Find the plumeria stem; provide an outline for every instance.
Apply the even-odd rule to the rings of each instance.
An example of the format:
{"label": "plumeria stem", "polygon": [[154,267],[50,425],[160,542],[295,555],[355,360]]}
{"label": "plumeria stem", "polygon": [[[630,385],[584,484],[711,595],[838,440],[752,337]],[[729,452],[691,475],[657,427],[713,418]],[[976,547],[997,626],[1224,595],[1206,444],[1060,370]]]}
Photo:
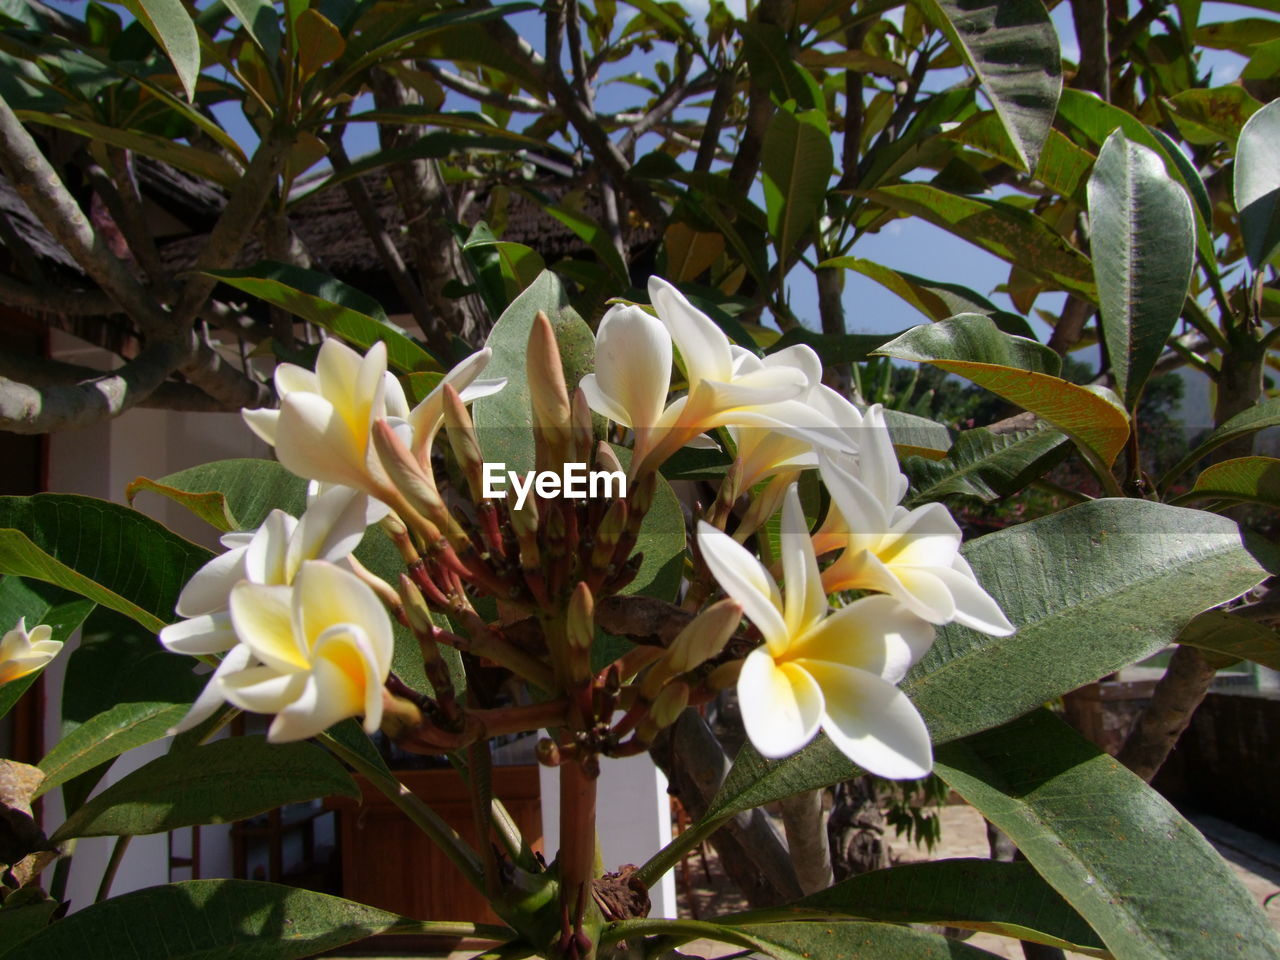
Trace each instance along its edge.
{"label": "plumeria stem", "polygon": [[122,835],[116,838],[95,899],[95,903],[101,902],[109,897],[111,888],[132,838],[130,835]]}
{"label": "plumeria stem", "polygon": [[653,887],[665,874],[679,863],[685,855],[697,847],[724,823],[729,817],[703,819],[682,832],[634,872],[633,877],[649,888]]}
{"label": "plumeria stem", "polygon": [[484,876],[482,863],[475,851],[431,808],[393,776],[327,733],[319,737],[327,748],[363,776],[390,800],[435,843],[473,886],[484,893]]}

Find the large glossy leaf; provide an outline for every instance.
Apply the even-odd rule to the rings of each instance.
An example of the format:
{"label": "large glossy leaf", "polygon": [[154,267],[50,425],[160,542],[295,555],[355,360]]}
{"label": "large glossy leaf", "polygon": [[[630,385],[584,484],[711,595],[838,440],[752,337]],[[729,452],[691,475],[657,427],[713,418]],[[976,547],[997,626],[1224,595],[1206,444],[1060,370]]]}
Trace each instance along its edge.
{"label": "large glossy leaf", "polygon": [[506,470],[528,471],[535,467],[530,396],[526,367],[529,335],[537,312],[543,311],[551,321],[559,345],[565,382],[571,394],[582,378],[594,368],[594,338],[589,327],[569,304],[567,294],[558,276],[546,270],[514,300],[495,325],[485,344],[493,350],[493,359],[483,373],[485,378],[508,378],[507,386],[495,395],[477,400],[472,407],[472,415],[487,462],[507,463]]}
{"label": "large glossy leaf", "polygon": [[180,79],[189,100],[194,100],[196,84],[201,65],[201,53],[198,35],[191,17],[180,0],[120,0],[152,36],[166,53]]}
{"label": "large glossy leaf", "polygon": [[1069,448],[1069,440],[1064,433],[1039,424],[1026,431],[995,433],[985,427],[962,431],[944,460],[936,461],[921,458],[905,462],[904,468],[911,479],[913,491],[907,504],[916,505],[954,495],[977,497],[988,502],[1013,495],[1041,476],[1065,456]]}
{"label": "large glossy leaf", "polygon": [[169,729],[178,723],[189,709],[190,703],[176,704],[162,701],[118,704],[97,715],[65,737],[41,760],[40,767],[47,774],[39,790],[43,793],[112,759],[129,750],[164,737]]}
{"label": "large glossy leaf", "polygon": [[376,301],[357,290],[327,275],[291,265],[264,260],[245,270],[222,270],[206,271],[209,276],[325,328],[356,347],[366,350],[379,340],[387,343],[388,367],[401,372],[439,370],[440,366],[428,352],[403,333],[390,325],[382,308]]}
{"label": "large glossy leaf", "polygon": [[786,263],[805,234],[813,230],[821,212],[834,161],[830,133],[825,112],[818,110],[793,111],[784,108],[775,112],[766,131],[761,152],[761,167],[768,226],[780,263]]}
{"label": "large glossy leaf", "polygon": [[1038,0],[917,0],[929,20],[943,32],[980,79],[1016,149],[1022,170],[1034,171],[1052,123],[1061,89],[1061,57],[1057,35],[1044,5]]}
{"label": "large glossy leaf", "polygon": [[1102,329],[1118,391],[1128,408],[1132,410],[1181,313],[1194,267],[1194,219],[1190,201],[1184,189],[1166,174],[1163,159],[1151,149],[1128,141],[1119,129],[1106,140],[1088,183],[1091,249],[1099,295]]}
{"label": "large glossy leaf", "polygon": [[899,459],[916,456],[932,460],[943,458],[952,445],[951,434],[945,425],[921,416],[891,409],[884,409],[884,418]]}
{"label": "large glossy leaf", "polygon": [[1095,956],[1105,955],[1101,942],[1085,921],[1040,877],[1029,863],[973,859],[951,859],[929,862],[907,863],[854,876],[833,886],[780,907],[766,908],[725,919],[735,925],[766,919],[851,917],[898,923],[929,924],[979,930],[1074,950]]}
{"label": "large glossy leaf", "polygon": [[281,28],[274,4],[266,0],[225,0],[226,5],[244,27],[254,42],[266,56],[268,62],[274,64],[278,57],[281,45]]}
{"label": "large glossy leaf", "polygon": [[1038,871],[1088,922],[1117,957],[1201,960],[1206,957],[1272,958],[1280,954],[1280,941],[1251,895],[1212,847],[1159,794],[1046,710],[938,750],[937,773],[1010,838]]}
{"label": "large glossy leaf", "polygon": [[820,109],[824,102],[820,89],[810,73],[794,61],[790,52],[786,33],[778,25],[751,20],[737,24],[743,39],[743,53],[749,67],[752,80],[766,88],[782,103],[793,99],[800,110]]}
{"label": "large glossy leaf", "polygon": [[1188,143],[1196,145],[1214,145],[1224,142],[1234,147],[1245,122],[1262,106],[1238,83],[1209,89],[1195,89],[1180,91],[1167,101],[1170,112],[1178,131]]}
{"label": "large glossy leaf", "polygon": [[1199,475],[1190,491],[1177,498],[1177,502],[1201,500],[1225,500],[1235,502],[1251,502],[1280,508],[1280,459],[1258,456],[1251,456],[1223,461],[1209,466]]}
{"label": "large glossy leaf", "polygon": [[[47,583],[24,580],[17,576],[7,575],[0,578],[0,635],[12,628],[23,617],[28,630],[40,624],[48,624],[52,629],[52,639],[65,642],[81,624],[94,607],[92,602]],[[4,717],[40,674],[35,673],[0,686],[0,718]]]}
{"label": "large glossy leaf", "polygon": [[[683,564],[687,543],[684,515],[680,502],[667,480],[659,475],[653,502],[641,526],[634,551],[644,555],[636,577],[622,592],[626,594],[640,594],[674,602],[680,589],[683,575]],[[624,469],[629,469],[631,462],[631,451],[615,445],[614,449]]]}
{"label": "large glossy leaf", "polygon": [[1020,316],[1001,310],[992,302],[974,291],[960,285],[933,281],[902,271],[895,270],[875,262],[855,257],[839,257],[818,264],[820,268],[842,267],[856,271],[880,284],[933,320],[943,320],[960,313],[976,313],[990,316],[1002,331],[1033,340],[1034,333],[1025,319]]}
{"label": "large glossy leaf", "polygon": [[875,352],[884,356],[929,363],[970,380],[1056,426],[1109,465],[1123,447],[1130,431],[1126,412],[1106,388],[1077,386],[1050,373],[1057,356],[1045,346],[1001,333],[989,318],[976,315],[961,315],[945,322],[914,328]]}
{"label": "large glossy leaf", "polygon": [[163,885],[135,891],[86,907],[23,942],[0,944],[0,956],[10,960],[52,960],[72,957],[87,960],[301,960],[379,933],[409,933],[502,938],[502,929],[455,924],[414,921],[365,905],[299,888],[246,880],[196,880]]}
{"label": "large glossy leaf", "polygon": [[870,199],[891,209],[920,218],[988,251],[1038,277],[1091,300],[1097,300],[1089,260],[1039,217],[1005,202],[950,193],[928,184],[905,183],[872,191]]}
{"label": "large glossy leaf", "polygon": [[[934,645],[902,685],[926,719],[935,743],[947,742],[1004,723],[1045,702],[1154,653],[1173,642],[1194,615],[1249,590],[1268,575],[1232,522],[1212,514],[1139,500],[1095,500],[973,540],[962,548],[978,579],[1018,629],[1011,637],[997,638],[953,624],[940,628]],[[766,762],[749,745],[742,748],[707,817],[714,819],[856,775],[858,769],[821,736],[813,744],[787,759]]]}
{"label": "large glossy leaf", "polygon": [[640,941],[646,935],[674,937],[679,944],[700,938],[744,947],[753,956],[771,957],[775,960],[813,960],[818,957],[836,960],[994,960],[994,954],[937,934],[898,925],[841,921],[738,924],[687,920],[642,919],[616,922],[605,929],[602,940],[607,944],[623,939]]}
{"label": "large glossy leaf", "polygon": [[306,505],[306,481],[293,475],[276,461],[243,458],[216,461],[189,468],[156,480],[139,477],[125,489],[131,503],[141,491],[150,491],[172,499],[224,532],[257,529],[272,509],[279,508],[294,516],[300,516]]}
{"label": "large glossy leaf", "polygon": [[[1050,129],[1034,173],[1033,177],[1064,197],[1073,198],[1086,179],[1094,161],[1094,155],[1077,145],[1059,131]],[[1022,162],[999,117],[993,110],[973,116],[955,128],[945,131],[944,136],[1015,166]]]}
{"label": "large glossy leaf", "polygon": [[1192,620],[1177,638],[1179,643],[1217,654],[1226,661],[1248,660],[1276,670],[1280,670],[1280,632],[1266,624],[1228,611],[1214,610],[1203,613]]}
{"label": "large glossy leaf", "polygon": [[30,497],[0,497],[0,572],[44,580],[129,616],[154,633],[172,620],[177,596],[191,575],[212,557],[210,552],[180,537],[140,513],[107,501],[75,495],[43,494]]}
{"label": "large glossy leaf", "polygon": [[287,804],[331,796],[359,797],[359,790],[345,770],[327,751],[305,742],[270,745],[262,736],[246,736],[226,739],[159,757],[115,783],[83,805],[53,835],[54,842],[85,836],[152,834],[192,825],[233,822]]}
{"label": "large glossy leaf", "polygon": [[1231,418],[1213,430],[1208,437],[1199,444],[1168,471],[1160,480],[1160,486],[1163,490],[1194,464],[1214,449],[1231,441],[1273,426],[1280,426],[1280,398],[1271,398],[1252,406]]}
{"label": "large glossy leaf", "polygon": [[1234,173],[1234,196],[1246,252],[1253,268],[1258,271],[1270,260],[1280,245],[1280,152],[1275,148],[1280,139],[1280,100],[1275,100],[1255,113],[1244,126],[1237,145]]}

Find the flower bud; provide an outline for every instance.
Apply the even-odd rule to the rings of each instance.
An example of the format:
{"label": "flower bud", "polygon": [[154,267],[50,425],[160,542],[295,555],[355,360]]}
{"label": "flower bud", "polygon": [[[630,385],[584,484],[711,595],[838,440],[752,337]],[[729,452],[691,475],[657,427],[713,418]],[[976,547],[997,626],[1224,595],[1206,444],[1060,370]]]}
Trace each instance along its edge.
{"label": "flower bud", "polygon": [[393,741],[399,740],[422,726],[424,718],[418,706],[411,701],[394,695],[384,689],[382,693],[383,709],[379,729]]}
{"label": "flower bud", "polygon": [[742,614],[742,605],[731,599],[725,599],[714,604],[704,610],[682,630],[672,643],[664,659],[674,677],[695,669],[720,653],[739,625]]}
{"label": "flower bud", "polygon": [[594,601],[591,591],[585,582],[579,582],[571,595],[567,609],[566,624],[566,634],[571,650],[578,651],[589,651],[594,639]]}
{"label": "flower bud", "polygon": [[348,555],[344,560],[348,568],[361,580],[372,589],[377,596],[389,609],[393,610],[401,605],[400,597],[390,585],[367,569],[354,555]]}
{"label": "flower bud", "polygon": [[526,368],[537,447],[538,468],[544,470],[567,461],[571,452],[572,411],[563,372],[559,347],[550,320],[544,312],[538,310],[531,328],[526,359]]}
{"label": "flower bud", "polygon": [[648,714],[638,727],[637,734],[638,738],[646,743],[651,742],[658,732],[674,723],[688,704],[690,689],[686,683],[677,681],[665,687],[654,702]]}
{"label": "flower bud", "polygon": [[595,532],[595,538],[590,563],[592,570],[604,570],[612,561],[617,546],[627,526],[628,507],[624,500],[615,500],[610,505]]}
{"label": "flower bud", "polygon": [[[390,425],[384,420],[379,420],[373,426],[373,442],[382,465],[396,490],[410,508],[437,526],[444,526],[451,520],[433,479],[394,432]],[[413,518],[406,518],[411,524]]]}
{"label": "flower bud", "polygon": [[571,406],[571,420],[573,439],[573,459],[577,462],[588,462],[594,445],[594,434],[591,410],[584,392],[579,387],[573,394]]}
{"label": "flower bud", "polygon": [[442,392],[443,402],[443,415],[448,441],[461,471],[466,479],[473,502],[479,503],[483,498],[483,458],[471,418],[459,394],[451,384],[444,384]]}
{"label": "flower bud", "polygon": [[734,660],[717,666],[703,682],[708,691],[714,693],[727,689],[736,685],[744,662],[743,660]]}
{"label": "flower bud", "polygon": [[595,469],[601,471],[625,473],[621,463],[611,445],[601,440],[595,447]]}
{"label": "flower bud", "polygon": [[430,616],[430,609],[420,589],[407,574],[401,573],[399,584],[399,592],[403,609],[411,627],[415,634],[422,636],[430,635],[436,627]]}

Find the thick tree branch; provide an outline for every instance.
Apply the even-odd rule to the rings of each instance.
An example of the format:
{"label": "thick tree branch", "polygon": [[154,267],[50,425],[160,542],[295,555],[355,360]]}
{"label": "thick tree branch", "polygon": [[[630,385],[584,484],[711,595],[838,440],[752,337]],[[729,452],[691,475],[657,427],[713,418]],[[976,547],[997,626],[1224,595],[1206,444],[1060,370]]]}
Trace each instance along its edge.
{"label": "thick tree branch", "polygon": [[[81,387],[106,375],[113,375],[120,371],[105,371],[37,356],[0,351],[0,378],[22,381],[20,385],[43,389],[54,387]],[[148,397],[137,403],[138,407],[201,412],[229,412],[239,408],[220,403],[190,384],[171,382],[161,383]]]}
{"label": "thick tree branch", "polygon": [[433,61],[424,59],[415,62],[416,67],[434,78],[443,86],[482,103],[487,103],[512,112],[541,113],[549,109],[549,105],[535,98],[503,93],[470,79],[443,69]]}
{"label": "thick tree branch", "polygon": [[1077,72],[1071,84],[1075,88],[1095,92],[1104,101],[1110,101],[1110,62],[1108,30],[1108,16],[1106,0],[1071,0],[1071,10],[1076,34],[1080,49],[1080,59]]}
{"label": "thick tree branch", "polygon": [[120,306],[100,290],[72,290],[56,288],[38,288],[25,285],[4,275],[0,275],[0,303],[26,310],[59,314],[67,316],[110,316],[121,312]]}

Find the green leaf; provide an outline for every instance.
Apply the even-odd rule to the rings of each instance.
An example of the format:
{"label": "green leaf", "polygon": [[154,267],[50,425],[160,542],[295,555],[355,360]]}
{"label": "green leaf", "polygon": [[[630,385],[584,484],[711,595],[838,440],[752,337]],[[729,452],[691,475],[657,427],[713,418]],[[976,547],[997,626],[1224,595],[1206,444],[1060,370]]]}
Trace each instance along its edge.
{"label": "green leaf", "polygon": [[594,368],[594,338],[590,329],[569,304],[567,295],[557,275],[545,270],[511,304],[498,320],[485,343],[493,350],[493,358],[483,375],[487,378],[507,377],[508,384],[496,395],[477,400],[472,406],[472,417],[487,461],[507,463],[506,469],[523,472],[535,468],[530,396],[526,367],[528,340],[536,313],[542,310],[551,321],[559,345],[565,382],[571,394],[583,377]]}
{"label": "green leaf", "polygon": [[379,933],[436,933],[455,937],[478,936],[497,939],[510,935],[499,928],[413,921],[358,903],[299,888],[245,880],[194,880],[162,885],[128,893],[81,909],[20,944],[0,946],[0,956],[9,960],[66,957],[93,960],[301,960]]}
{"label": "green leaf", "polygon": [[1163,491],[1183,473],[1217,447],[1266,428],[1280,425],[1280,398],[1272,398],[1251,406],[1214,429],[1211,434],[1178,462],[1160,479],[1159,486]]}
{"label": "green leaf", "polygon": [[[13,628],[20,618],[24,618],[28,630],[40,624],[48,624],[52,629],[51,639],[66,642],[93,609],[94,603],[48,584],[37,581],[27,581],[17,576],[7,575],[0,578],[0,635]],[[0,718],[4,717],[40,674],[36,673],[0,686]]]}
{"label": "green leaf", "polygon": [[245,736],[226,739],[159,757],[111,785],[83,805],[50,838],[55,843],[74,837],[153,834],[187,826],[230,822],[250,817],[282,805],[331,796],[359,797],[359,790],[341,764],[326,751],[306,742],[270,744],[261,736]]}
{"label": "green leaf", "polygon": [[0,945],[0,955],[9,951],[10,945],[19,944],[48,926],[53,915],[60,905],[56,900],[42,900],[32,903],[18,903],[23,897],[22,892],[12,892],[0,908]]}
{"label": "green leaf", "polygon": [[1280,459],[1258,456],[1250,456],[1223,461],[1207,467],[1197,478],[1191,490],[1174,500],[1179,503],[1197,500],[1224,500],[1234,502],[1250,502],[1280,508]]}
{"label": "green leaf", "polygon": [[990,502],[1013,495],[1041,476],[1065,456],[1069,448],[1069,439],[1057,430],[1038,425],[1027,431],[996,433],[985,427],[961,431],[945,459],[936,462],[919,457],[903,464],[914,489],[907,504],[913,506],[955,495],[972,496]]}
{"label": "green leaf", "polygon": [[1107,956],[1098,937],[1083,919],[1040,877],[1030,863],[972,859],[953,859],[929,862],[908,863],[851,877],[829,888],[780,907],[764,909],[725,919],[737,927],[758,919],[854,917],[905,924],[927,924],[983,931],[1099,956]]}
{"label": "green leaf", "polygon": [[77,727],[73,733],[63,738],[38,764],[46,775],[38,791],[43,793],[112,759],[131,749],[154,741],[167,735],[167,731],[181,720],[189,709],[190,703],[177,704],[166,702],[120,703]]}
{"label": "green leaf", "polygon": [[1166,174],[1162,158],[1149,148],[1129,142],[1119,129],[1104,143],[1088,185],[1091,249],[1099,296],[1102,330],[1118,389],[1128,409],[1133,409],[1182,311],[1194,264],[1194,216],[1186,191]]}
{"label": "green leaf", "polygon": [[468,238],[462,245],[463,253],[474,263],[481,292],[492,314],[499,315],[547,266],[538,252],[523,244],[497,240],[485,222],[480,221],[473,228]]}
{"label": "green leaf", "polygon": [[924,417],[892,409],[886,409],[882,412],[899,460],[915,455],[932,461],[943,458],[952,445],[951,433],[944,425]]}
{"label": "green leaf", "polygon": [[1251,895],[1205,839],[1156,792],[1047,711],[1042,710],[1015,722],[938,750],[937,773],[1007,835],[1040,873],[1085,919],[1117,957],[1150,957],[1165,960],[1202,960],[1207,956],[1268,959],[1280,954],[1280,942]]}
{"label": "green leaf", "polygon": [[1039,217],[1006,202],[954,194],[922,183],[905,183],[872,191],[869,198],[891,209],[920,218],[988,251],[1036,276],[1093,301],[1097,298],[1089,260]]}
{"label": "green leaf", "polygon": [[769,233],[774,242],[780,263],[786,263],[803,237],[813,230],[821,213],[834,160],[825,112],[817,110],[793,112],[785,107],[776,111],[766,130],[761,153],[762,177]]}
{"label": "green leaf", "polygon": [[778,26],[754,20],[737,23],[743,39],[743,54],[747,61],[752,81],[767,89],[781,104],[793,99],[800,110],[823,109],[824,101],[820,89],[811,74],[791,57],[785,32]]}
{"label": "green leaf", "polygon": [[1280,23],[1273,19],[1265,19],[1253,17],[1242,17],[1231,21],[1202,24],[1196,28],[1195,41],[1197,45],[1214,49],[1229,50],[1248,56],[1251,48],[1261,43],[1280,38]]}
{"label": "green leaf", "polygon": [[173,620],[173,608],[181,589],[192,574],[211,558],[210,552],[180,537],[140,513],[106,501],[76,495],[44,494],[30,497],[0,497],[0,572],[45,580],[129,616],[154,633]]}
{"label": "green leaf", "polygon": [[[1130,426],[1126,412],[1106,388],[1077,386],[1045,371],[1052,368],[1049,356],[1057,357],[1047,347],[999,332],[989,318],[976,315],[961,315],[949,321],[914,328],[875,352],[880,355],[928,363],[966,378],[1033,413],[1062,430],[1110,466],[1127,440]],[[1000,356],[1019,362],[1017,366],[998,362]]]}
{"label": "green leaf", "polygon": [[238,19],[254,42],[263,52],[269,63],[275,64],[279,55],[281,44],[281,34],[278,16],[274,4],[268,0],[223,0],[233,15]]}
{"label": "green leaf", "polygon": [[578,237],[587,244],[608,269],[616,281],[624,286],[630,286],[629,273],[620,253],[602,226],[584,213],[550,201],[533,190],[523,190],[527,195],[535,199],[546,213],[565,225]]}
{"label": "green leaf", "polygon": [[[1094,161],[1094,155],[1075,144],[1061,132],[1050,129],[1039,158],[1033,177],[1064,197],[1071,198],[1085,181]],[[989,111],[974,115],[956,128],[945,131],[942,135],[1016,167],[1022,162],[997,113]]]}
{"label": "green leaf", "polygon": [[162,495],[182,505],[223,532],[257,529],[272,509],[278,508],[298,518],[306,508],[306,481],[292,474],[276,461],[248,458],[215,461],[186,469],[157,480],[139,477],[126,487],[126,495],[131,504],[140,492],[149,491]]}
{"label": "green leaf", "polygon": [[[952,623],[940,628],[934,645],[902,685],[925,717],[935,743],[944,743],[1004,723],[1047,701],[1152,654],[1175,641],[1185,625],[1202,610],[1243,594],[1267,576],[1233,522],[1212,514],[1133,499],[1095,500],[970,541],[961,551],[982,584],[1018,629],[1011,637],[997,638]],[[706,818],[717,819],[784,797],[856,776],[859,770],[822,735],[802,751],[780,761],[766,761],[749,745],[743,747]]]}
{"label": "green leaf", "polygon": [[91,140],[139,153],[172,165],[186,172],[211,181],[226,189],[232,189],[239,181],[240,175],[236,168],[220,154],[146,132],[98,123],[84,118],[58,115],[39,111],[17,109],[16,114],[21,120],[72,132]]}
{"label": "green leaf", "polygon": [[1248,660],[1275,670],[1280,670],[1280,633],[1268,625],[1228,611],[1212,610],[1201,614],[1191,621],[1178,637],[1176,642],[1221,655],[1231,661]]}
{"label": "green leaf", "polygon": [[1178,131],[1188,143],[1196,145],[1216,145],[1224,142],[1234,149],[1244,123],[1262,106],[1243,87],[1234,84],[1210,89],[1194,89],[1181,91],[1167,101],[1170,113]]}
{"label": "green leaf", "polygon": [[1009,367],[1055,377],[1061,370],[1061,357],[1050,348],[1032,339],[1007,334],[999,330],[991,318],[976,314],[961,314],[936,323],[917,326],[906,331],[874,353],[919,363],[937,363],[941,361],[952,361]]}
{"label": "green leaf", "polygon": [[902,271],[895,270],[875,262],[855,257],[839,257],[819,263],[819,268],[843,267],[867,276],[895,294],[933,320],[944,320],[959,313],[976,313],[990,316],[1000,329],[1017,336],[1034,339],[1034,332],[1023,317],[1001,310],[988,299],[961,285],[933,281]]}
{"label": "green leaf", "polygon": [[316,9],[308,7],[299,14],[294,25],[298,54],[297,58],[299,73],[304,83],[324,66],[341,57],[346,45],[342,34],[332,22]]}
{"label": "green leaf", "polygon": [[193,22],[181,0],[120,0],[151,35],[165,52],[172,64],[190,101],[194,101],[196,85],[201,65],[201,53],[198,35]]}
{"label": "green leaf", "polygon": [[1260,271],[1280,246],[1280,152],[1275,148],[1280,139],[1280,100],[1275,100],[1256,112],[1242,129],[1237,146],[1234,170],[1234,200],[1240,215],[1240,226],[1246,252],[1253,269]]}
{"label": "green leaf", "polygon": [[[682,583],[683,566],[687,543],[684,513],[678,498],[665,478],[659,474],[653,502],[641,525],[634,553],[644,553],[636,578],[621,592],[625,594],[638,594],[675,602]],[[631,466],[631,451],[614,445],[613,449],[625,471]]]}
{"label": "green leaf", "polygon": [[921,10],[963,56],[980,80],[1016,149],[1020,165],[1026,172],[1034,171],[1051,126],[1062,87],[1061,58],[1057,34],[1043,4],[1037,0],[918,0]]}
{"label": "green leaf", "polygon": [[681,944],[700,938],[744,947],[750,955],[769,957],[775,960],[811,960],[816,957],[837,960],[995,960],[994,954],[936,934],[899,925],[856,922],[787,922],[739,925],[721,922],[657,919],[617,921],[605,928],[602,939],[607,944],[622,940],[641,942],[645,936],[667,937]]}
{"label": "green leaf", "polygon": [[440,365],[428,352],[399,330],[390,325],[382,308],[375,300],[330,276],[291,265],[264,260],[245,270],[210,270],[206,274],[322,327],[356,347],[366,350],[379,340],[386,343],[389,368],[403,372],[441,370]]}

